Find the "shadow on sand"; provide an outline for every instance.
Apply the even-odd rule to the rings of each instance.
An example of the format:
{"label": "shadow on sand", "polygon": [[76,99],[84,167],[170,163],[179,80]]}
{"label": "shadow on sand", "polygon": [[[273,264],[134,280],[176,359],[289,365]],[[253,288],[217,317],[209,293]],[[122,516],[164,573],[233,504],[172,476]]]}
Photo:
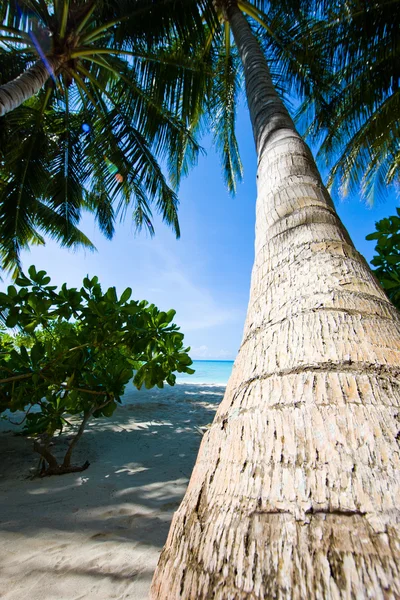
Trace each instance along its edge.
{"label": "shadow on sand", "polygon": [[[180,503],[193,467],[201,440],[201,427],[211,422],[224,392],[224,386],[181,385],[173,389],[137,393],[130,389],[122,406],[118,409],[111,420],[98,419],[91,422],[77,448],[75,462],[89,460],[91,464],[88,471],[42,479],[29,479],[29,469],[36,465],[37,460],[31,452],[31,442],[10,432],[0,434],[0,455],[4,459],[0,471],[0,535],[3,540],[7,539],[6,533],[23,537],[26,543],[31,538],[52,530],[69,544],[70,534],[78,533],[81,539],[91,543],[116,542],[120,544],[132,544],[160,549],[164,545],[172,515]],[[101,576],[122,577],[126,575],[108,573],[103,570]],[[66,443],[63,435],[57,444]],[[94,577],[96,570],[88,569]]]}

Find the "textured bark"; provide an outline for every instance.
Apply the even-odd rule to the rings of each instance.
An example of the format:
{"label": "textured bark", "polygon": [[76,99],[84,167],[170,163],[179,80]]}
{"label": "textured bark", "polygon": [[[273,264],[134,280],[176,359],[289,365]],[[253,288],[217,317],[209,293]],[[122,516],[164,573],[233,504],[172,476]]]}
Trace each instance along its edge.
{"label": "textured bark", "polygon": [[267,64],[241,12],[231,5],[228,16],[244,66],[248,101],[259,159],[255,255],[248,311],[242,344],[224,398],[210,430],[205,434],[185,498],[177,511],[153,581],[151,599],[230,600],[276,598],[281,599],[400,598],[400,530],[399,526],[400,474],[399,439],[400,421],[400,317],[376,282],[364,259],[358,254],[339,219],[309,151],[272,86]]}
{"label": "textured bark", "polygon": [[[62,464],[58,464],[56,457],[51,453],[46,444],[40,443],[34,439],[33,448],[35,452],[39,453],[43,460],[38,475],[41,477],[45,477],[53,475],[59,475],[76,472],[81,472],[87,469],[91,464],[87,461],[82,465],[70,465],[70,454],[68,460],[64,460]],[[46,468],[46,461],[48,465]]]}
{"label": "textured bark", "polygon": [[47,65],[44,64],[42,60],[37,61],[33,66],[18,77],[12,81],[0,86],[0,117],[16,108],[39,91],[48,79],[60,66],[60,60],[55,57],[47,58]]}
{"label": "textured bark", "polygon": [[[62,467],[69,468],[71,464],[71,459],[73,450],[76,445],[83,434],[86,426],[88,422],[94,411],[93,410],[87,412],[84,416],[77,433],[72,440],[68,448],[63,460]],[[89,462],[88,465],[89,467]]]}

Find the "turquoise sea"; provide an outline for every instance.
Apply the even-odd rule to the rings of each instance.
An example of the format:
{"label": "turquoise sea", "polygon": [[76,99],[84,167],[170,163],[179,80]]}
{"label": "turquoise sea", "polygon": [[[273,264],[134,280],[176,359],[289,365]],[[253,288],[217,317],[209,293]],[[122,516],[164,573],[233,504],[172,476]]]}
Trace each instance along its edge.
{"label": "turquoise sea", "polygon": [[191,366],[196,372],[192,375],[188,375],[184,373],[177,374],[177,383],[208,384],[226,384],[231,374],[234,361],[202,360],[194,360]]}

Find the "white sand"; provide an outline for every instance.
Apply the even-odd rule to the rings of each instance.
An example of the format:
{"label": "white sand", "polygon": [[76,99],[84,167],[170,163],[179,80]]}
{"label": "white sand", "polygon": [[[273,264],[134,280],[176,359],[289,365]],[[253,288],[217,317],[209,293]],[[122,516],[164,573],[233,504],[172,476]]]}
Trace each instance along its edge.
{"label": "white sand", "polygon": [[[126,403],[115,412],[113,418],[93,420],[75,450],[75,463],[92,462],[85,472],[40,479],[30,479],[30,469],[38,462],[31,450],[31,442],[10,432],[10,424],[2,423],[0,437],[0,598],[8,600],[105,600],[114,599],[146,600],[158,557],[167,535],[171,519],[185,491],[201,440],[201,433],[198,428],[211,422],[224,391],[223,386],[190,385],[182,384],[169,389],[138,392],[131,388],[125,396]],[[57,444],[67,443],[63,436]]]}

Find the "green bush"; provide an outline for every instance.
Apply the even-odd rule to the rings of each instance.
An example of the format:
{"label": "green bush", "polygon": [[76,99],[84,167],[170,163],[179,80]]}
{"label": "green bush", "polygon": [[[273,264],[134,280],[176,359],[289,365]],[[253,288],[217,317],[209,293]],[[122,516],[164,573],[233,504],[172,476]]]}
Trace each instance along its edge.
{"label": "green bush", "polygon": [[[162,312],[148,302],[130,300],[132,291],[129,287],[118,297],[114,287],[103,293],[97,277],[85,278],[81,289],[52,286],[45,271],[38,271],[33,266],[29,268],[29,276],[21,275],[6,293],[0,293],[0,311],[3,322],[7,328],[17,328],[15,336],[3,332],[0,338],[0,411],[24,411],[24,432],[34,438],[34,449],[43,458],[41,474],[47,475],[84,470],[90,463],[75,467],[71,462],[72,452],[90,417],[110,417],[120,401],[127,384],[131,379],[137,388],[163,387],[164,382],[174,386],[176,378],[174,372],[193,373],[192,362],[183,345],[183,335],[173,322],[175,311]],[[71,415],[78,418],[79,426],[60,463],[51,452],[51,440],[57,432],[61,433]]]}
{"label": "green bush", "polygon": [[376,231],[370,234],[365,238],[368,240],[378,240],[375,249],[376,254],[370,263],[376,268],[374,272],[392,303],[400,310],[400,209],[396,208],[397,215],[382,219],[376,223]]}

